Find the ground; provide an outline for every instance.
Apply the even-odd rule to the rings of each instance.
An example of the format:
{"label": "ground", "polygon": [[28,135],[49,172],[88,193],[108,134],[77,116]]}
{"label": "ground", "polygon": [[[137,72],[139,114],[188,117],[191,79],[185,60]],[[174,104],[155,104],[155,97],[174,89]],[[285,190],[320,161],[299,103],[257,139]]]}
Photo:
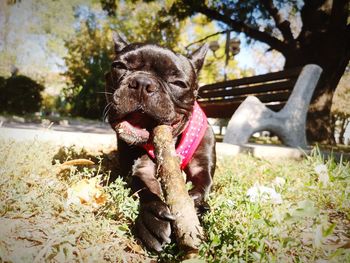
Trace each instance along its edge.
{"label": "ground", "polygon": [[[207,236],[200,249],[201,258],[208,262],[350,262],[350,170],[349,163],[337,163],[330,159],[324,161],[315,149],[309,156],[300,160],[262,159],[245,154],[229,157],[219,156],[213,189],[209,197],[210,211],[201,219]],[[149,253],[136,241],[131,232],[132,226],[136,216],[138,203],[137,195],[131,195],[124,179],[118,178],[113,184],[102,186],[106,201],[98,208],[85,204],[69,203],[69,189],[83,178],[89,179],[95,177],[103,183],[117,164],[113,163],[115,152],[97,152],[91,153],[71,148],[63,148],[38,141],[17,142],[0,139],[0,262],[145,262],[149,261],[170,262],[178,262],[181,254],[175,244],[171,244],[159,255]],[[78,164],[72,165],[61,165],[65,161],[79,158],[92,159],[97,165]]]}

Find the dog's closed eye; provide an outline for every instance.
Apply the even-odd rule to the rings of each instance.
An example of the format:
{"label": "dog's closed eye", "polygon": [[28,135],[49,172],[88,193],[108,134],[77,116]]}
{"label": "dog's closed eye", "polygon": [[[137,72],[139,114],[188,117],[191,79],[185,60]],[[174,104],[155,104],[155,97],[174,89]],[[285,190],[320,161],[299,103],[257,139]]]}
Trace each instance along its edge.
{"label": "dog's closed eye", "polygon": [[171,84],[172,84],[184,89],[188,88],[187,84],[184,82],[180,80],[177,80],[170,83]]}
{"label": "dog's closed eye", "polygon": [[119,61],[115,61],[113,62],[112,63],[112,68],[115,69],[127,70],[128,69],[127,67],[123,62]]}

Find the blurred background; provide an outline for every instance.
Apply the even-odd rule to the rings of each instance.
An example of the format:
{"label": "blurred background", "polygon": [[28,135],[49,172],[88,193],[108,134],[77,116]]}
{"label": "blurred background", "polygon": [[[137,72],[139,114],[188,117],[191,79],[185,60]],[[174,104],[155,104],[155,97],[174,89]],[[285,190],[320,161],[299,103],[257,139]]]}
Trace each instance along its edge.
{"label": "blurred background", "polygon": [[349,38],[349,1],[287,1],[283,0],[269,1],[252,0],[248,1],[179,1],[173,0],[149,1],[123,0],[0,0],[0,120],[2,124],[11,123],[39,124],[49,126],[55,123],[65,127],[76,122],[103,127],[105,102],[104,91],[104,74],[109,69],[113,54],[112,32],[116,31],[123,35],[129,42],[143,42],[156,43],[187,55],[207,41],[211,46],[200,78],[201,85],[277,71],[310,63],[316,63],[322,66],[325,71],[321,83],[315,93],[309,112],[308,126],[313,127],[316,120],[320,121],[324,130],[309,131],[309,138],[317,142],[349,144],[350,99]]}

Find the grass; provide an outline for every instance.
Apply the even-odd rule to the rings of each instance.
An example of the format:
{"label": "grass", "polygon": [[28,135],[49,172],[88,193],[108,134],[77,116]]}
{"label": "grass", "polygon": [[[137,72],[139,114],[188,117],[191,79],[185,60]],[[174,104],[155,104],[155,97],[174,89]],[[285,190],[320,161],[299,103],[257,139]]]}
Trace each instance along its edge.
{"label": "grass", "polygon": [[[331,160],[323,160],[315,149],[312,155],[300,161],[285,160],[273,161],[259,159],[246,155],[240,155],[231,159],[219,158],[213,189],[209,197],[211,209],[202,219],[207,238],[200,249],[202,259],[208,262],[326,262],[350,262],[350,168],[348,163],[336,163]],[[67,189],[82,178],[98,177],[102,181],[109,177],[108,159],[112,156],[95,153],[91,155],[83,151],[68,149],[58,149],[53,146],[37,142],[30,142],[22,144],[0,140],[0,262],[179,262],[180,254],[175,244],[171,244],[159,255],[151,254],[144,250],[131,234],[132,224],[137,215],[138,198],[130,193],[125,182],[120,178],[104,188],[108,197],[105,205],[95,211],[90,206],[67,204]],[[279,203],[267,198],[250,199],[247,195],[248,190],[253,187],[265,186],[275,190],[283,198]],[[100,161],[100,165],[62,169],[61,162],[79,157],[91,158],[96,162]]]}
{"label": "grass", "polygon": [[132,237],[129,228],[136,215],[137,207],[137,202],[129,196],[129,192],[121,179],[105,189],[109,197],[106,206],[97,211],[92,211],[89,207],[73,205],[67,206],[67,191],[70,185],[83,178],[99,175],[98,168],[61,170],[59,163],[51,164],[58,150],[53,146],[41,144],[37,142],[24,144],[12,143],[1,141],[0,146],[1,157],[0,164],[1,169],[0,174],[0,254],[1,262],[92,262],[143,262],[146,258],[145,254]]}
{"label": "grass", "polygon": [[[273,162],[266,160],[259,160],[242,154],[232,162],[227,160],[220,163],[213,192],[210,199],[212,212],[205,217],[204,222],[210,241],[204,245],[203,249],[209,261],[218,262],[243,261],[282,262],[313,262],[320,259],[331,260],[335,262],[350,262],[350,251],[340,247],[349,245],[350,221],[350,200],[349,196],[350,178],[349,166],[338,165],[331,161],[326,162],[315,154],[301,162],[288,160]],[[248,189],[257,183],[274,188],[281,194],[283,200],[281,204],[274,204],[270,201],[251,202],[246,195]],[[326,166],[330,181],[326,184],[319,181],[319,176],[315,171],[315,167],[323,164]],[[276,182],[276,178],[283,178],[280,183]]]}

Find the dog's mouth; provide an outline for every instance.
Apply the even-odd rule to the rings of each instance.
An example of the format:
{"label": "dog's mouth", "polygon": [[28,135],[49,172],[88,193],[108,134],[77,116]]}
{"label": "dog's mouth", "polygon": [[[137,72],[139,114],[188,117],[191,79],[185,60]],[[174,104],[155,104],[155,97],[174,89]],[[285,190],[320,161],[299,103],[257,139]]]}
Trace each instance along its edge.
{"label": "dog's mouth", "polygon": [[[120,138],[130,144],[143,144],[149,142],[152,133],[154,128],[158,125],[163,124],[167,124],[153,118],[146,113],[140,111],[136,111],[126,115],[125,117],[116,124],[115,129]],[[177,129],[181,122],[181,119],[168,124],[172,126],[173,130]]]}

